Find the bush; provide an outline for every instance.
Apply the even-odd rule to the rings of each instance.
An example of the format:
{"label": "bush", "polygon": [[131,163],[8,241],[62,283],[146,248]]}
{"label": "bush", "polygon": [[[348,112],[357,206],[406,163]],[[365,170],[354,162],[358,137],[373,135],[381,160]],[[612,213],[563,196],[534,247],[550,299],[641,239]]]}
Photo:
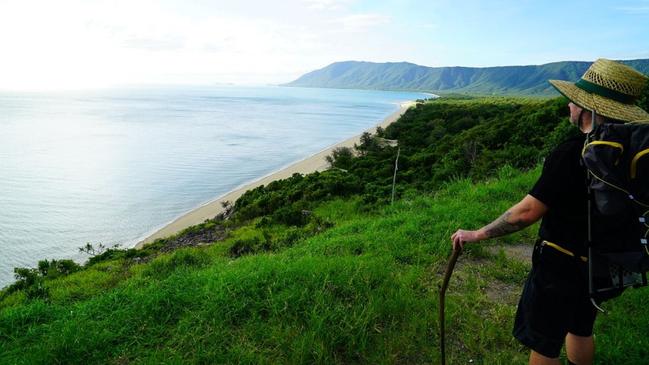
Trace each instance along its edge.
{"label": "bush", "polygon": [[337,168],[345,170],[350,169],[353,157],[353,152],[351,148],[345,147],[338,147],[333,150],[331,155],[326,156],[326,160],[331,168]]}
{"label": "bush", "polygon": [[289,206],[284,206],[275,211],[272,215],[272,219],[275,223],[282,224],[289,226],[302,226],[306,224],[308,220],[308,215],[307,211],[303,210],[298,207],[294,205],[287,205]]}
{"label": "bush", "polygon": [[28,299],[45,299],[49,296],[45,283],[46,279],[50,280],[59,277],[68,275],[81,270],[81,266],[70,260],[66,259],[64,260],[42,260],[38,262],[37,268],[14,268],[14,272],[16,281],[5,290],[3,294],[7,295],[19,291],[23,291]]}
{"label": "bush", "polygon": [[43,260],[38,262],[38,270],[41,276],[50,278],[50,279],[71,274],[80,270],[81,270],[81,266],[73,261],[68,259],[62,260]]}
{"label": "bush", "polygon": [[14,268],[14,271],[16,282],[7,288],[6,294],[9,294],[19,290],[25,292],[27,299],[46,298],[47,296],[47,292],[44,286],[44,281],[42,276],[38,269],[26,268]]}
{"label": "bush", "polygon": [[259,237],[252,237],[254,238],[236,240],[229,249],[229,253],[231,257],[236,258],[241,256],[250,254],[255,253],[262,250],[262,247],[265,243],[267,249],[270,246],[268,242],[263,242]]}

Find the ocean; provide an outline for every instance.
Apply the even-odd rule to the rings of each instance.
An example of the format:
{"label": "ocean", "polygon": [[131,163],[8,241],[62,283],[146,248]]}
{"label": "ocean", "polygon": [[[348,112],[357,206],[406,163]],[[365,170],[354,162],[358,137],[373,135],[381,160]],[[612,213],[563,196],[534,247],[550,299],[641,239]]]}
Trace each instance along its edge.
{"label": "ocean", "polygon": [[0,92],[0,288],[13,282],[13,267],[35,267],[39,260],[70,258],[82,263],[87,257],[78,250],[86,244],[130,247],[185,213],[237,187],[306,157],[375,125],[398,109],[399,102],[432,96],[418,93],[308,88],[214,86],[210,87],[152,87],[74,92],[18,93]]}

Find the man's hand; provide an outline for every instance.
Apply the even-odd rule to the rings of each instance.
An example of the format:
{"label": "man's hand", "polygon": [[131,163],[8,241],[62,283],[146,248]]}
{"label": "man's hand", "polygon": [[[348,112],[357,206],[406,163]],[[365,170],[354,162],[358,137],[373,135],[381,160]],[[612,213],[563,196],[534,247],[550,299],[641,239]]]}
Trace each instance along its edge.
{"label": "man's hand", "polygon": [[483,235],[480,230],[474,231],[470,231],[459,229],[451,237],[453,246],[453,250],[462,249],[465,242],[476,242],[484,239]]}

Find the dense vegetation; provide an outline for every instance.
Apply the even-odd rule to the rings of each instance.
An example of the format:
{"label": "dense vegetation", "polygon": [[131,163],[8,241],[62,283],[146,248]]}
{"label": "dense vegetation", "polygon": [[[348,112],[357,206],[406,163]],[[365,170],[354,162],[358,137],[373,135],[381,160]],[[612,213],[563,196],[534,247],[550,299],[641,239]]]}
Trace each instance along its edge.
{"label": "dense vegetation", "polygon": [[[427,67],[405,62],[393,63],[379,63],[349,61],[334,63],[321,69],[313,71],[285,85],[291,86],[345,88],[395,90],[411,90],[441,93],[465,93],[485,95],[558,95],[546,80],[553,79],[577,81],[590,65],[590,62],[576,62],[572,61],[558,62],[541,65],[493,67],[480,68],[468,67]],[[643,73],[649,74],[649,59],[622,61]]]}
{"label": "dense vegetation", "polygon": [[[448,101],[441,100],[423,104],[409,110],[395,123],[384,130],[379,130],[377,136],[363,135],[355,151],[360,156],[352,158],[353,151],[337,150],[329,160],[334,169],[305,176],[298,175],[246,192],[236,203],[235,219],[247,220],[263,216],[274,222],[295,225],[306,220],[303,213],[325,200],[337,197],[361,196],[365,209],[386,203],[391,197],[395,158],[400,148],[396,192],[397,197],[416,195],[422,192],[434,192],[450,180],[467,177],[477,181],[493,176],[502,165],[509,165],[523,170],[536,166],[554,145],[577,131],[567,123],[557,123],[568,114],[565,99],[533,100],[491,98],[478,100],[464,99]],[[383,139],[398,140],[398,148],[383,143]]]}
{"label": "dense vegetation", "polygon": [[[479,227],[522,197],[539,174],[539,163],[550,148],[575,131],[566,121],[566,99],[541,100],[464,98],[422,102],[376,136],[365,135],[355,150],[338,150],[330,158],[333,169],[305,176],[299,175],[246,192],[225,214],[139,250],[97,249],[82,268],[67,260],[40,262],[37,269],[17,269],[18,282],[0,292],[0,364],[101,363],[386,363],[438,363],[437,289],[450,248],[449,235],[459,227]],[[529,251],[535,228],[485,245],[470,247],[460,260],[447,300],[448,363],[508,364],[525,362],[527,351],[510,336],[517,297],[529,266]],[[644,303],[645,289],[631,290],[606,306],[611,312],[597,324],[598,363],[644,364],[648,353],[649,308]],[[400,154],[395,204],[389,204],[397,148]],[[390,146],[386,139],[399,141],[399,147]]]}

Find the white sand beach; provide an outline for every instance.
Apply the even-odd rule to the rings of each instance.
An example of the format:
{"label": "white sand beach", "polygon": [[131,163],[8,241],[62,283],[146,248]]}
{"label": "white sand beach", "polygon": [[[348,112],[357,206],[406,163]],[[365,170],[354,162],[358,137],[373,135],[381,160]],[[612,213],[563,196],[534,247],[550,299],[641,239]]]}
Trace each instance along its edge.
{"label": "white sand beach", "polygon": [[[287,178],[296,173],[306,174],[327,169],[328,165],[325,158],[332,153],[335,148],[342,147],[352,147],[360,141],[361,134],[360,134],[329,147],[313,155],[229,192],[204,205],[197,208],[180,217],[148,237],[138,243],[135,247],[140,248],[156,239],[170,236],[186,228],[203,222],[207,219],[213,218],[218,214],[223,211],[222,202],[228,201],[233,203],[248,190],[267,184],[273,181]],[[398,119],[409,107],[415,104],[413,101],[400,104],[399,110],[388,116],[380,123],[374,127],[370,128],[366,132],[374,133],[377,127],[385,128],[390,124]]]}

